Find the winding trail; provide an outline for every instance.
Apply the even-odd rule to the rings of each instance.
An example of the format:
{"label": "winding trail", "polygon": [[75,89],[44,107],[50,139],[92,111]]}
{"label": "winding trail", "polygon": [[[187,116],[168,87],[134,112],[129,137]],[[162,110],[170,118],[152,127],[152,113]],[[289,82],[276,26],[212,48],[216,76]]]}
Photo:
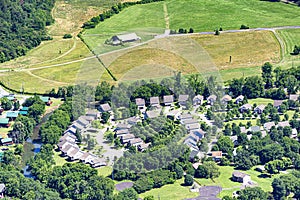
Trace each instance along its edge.
{"label": "winding trail", "polygon": [[59,84],[67,85],[67,83],[63,82],[61,82],[53,80],[48,79],[38,76],[34,74],[30,71],[26,71],[26,73],[30,74],[29,75],[39,79],[43,81],[50,82],[54,83]]}

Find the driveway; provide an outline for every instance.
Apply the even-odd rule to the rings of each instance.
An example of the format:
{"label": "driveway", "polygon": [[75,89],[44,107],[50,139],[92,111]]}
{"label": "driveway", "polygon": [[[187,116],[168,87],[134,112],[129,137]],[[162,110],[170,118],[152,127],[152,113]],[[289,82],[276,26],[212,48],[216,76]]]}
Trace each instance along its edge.
{"label": "driveway", "polygon": [[109,157],[109,164],[112,164],[112,160],[113,161],[115,156],[119,158],[123,156],[124,150],[125,149],[117,149],[111,145],[108,141],[104,139],[104,134],[106,130],[106,129],[107,128],[99,130],[99,131],[96,136],[96,140],[99,145],[103,147],[104,154],[103,152],[102,154],[104,157],[105,158]]}

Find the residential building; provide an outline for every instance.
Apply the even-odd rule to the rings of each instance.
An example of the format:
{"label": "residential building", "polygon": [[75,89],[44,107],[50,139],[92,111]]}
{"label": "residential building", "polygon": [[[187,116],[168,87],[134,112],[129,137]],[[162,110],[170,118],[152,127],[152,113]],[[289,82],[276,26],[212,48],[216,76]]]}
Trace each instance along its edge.
{"label": "residential building", "polygon": [[99,107],[100,112],[108,112],[112,111],[112,110],[109,104],[107,103],[103,104],[102,103]]}
{"label": "residential building", "polygon": [[211,154],[211,156],[215,162],[219,162],[222,158],[223,154],[222,151],[212,151]]}
{"label": "residential building", "polygon": [[210,95],[207,99],[207,103],[211,105],[212,105],[216,102],[217,98],[217,96],[215,95]]}
{"label": "residential building", "polygon": [[243,112],[247,112],[251,110],[252,109],[252,105],[250,104],[246,104],[242,105],[239,109],[241,113],[242,112],[243,114]]}
{"label": "residential building", "polygon": [[244,100],[244,96],[242,95],[240,95],[236,98],[235,103],[238,104]]}
{"label": "residential building", "polygon": [[136,97],[135,102],[138,107],[138,109],[143,110],[141,109],[145,109],[145,100],[141,98],[137,98]]}
{"label": "residential building", "polygon": [[137,146],[142,144],[145,142],[140,138],[135,138],[131,140],[127,143],[129,144],[127,145],[132,146],[138,147]]}
{"label": "residential building", "polygon": [[283,100],[274,100],[274,104],[273,104],[275,108],[277,108],[278,109],[281,105],[283,102]]}
{"label": "residential building", "polygon": [[189,95],[179,95],[178,100],[179,105],[182,106],[187,106],[188,98],[189,100]]}
{"label": "residential building", "polygon": [[173,120],[179,120],[179,119],[181,112],[178,110],[174,110],[170,111],[167,115],[167,117]]}
{"label": "residential building", "polygon": [[194,123],[196,124],[189,124],[185,126],[188,131],[199,130],[200,128],[200,124],[198,123]]}
{"label": "residential building", "polygon": [[230,101],[232,101],[232,97],[228,95],[224,95],[221,99],[221,103],[226,104]]}
{"label": "residential building", "polygon": [[200,105],[204,104],[203,103],[204,97],[202,95],[198,95],[194,97],[193,100],[193,106]]}
{"label": "residential building", "polygon": [[165,95],[167,96],[163,96],[163,101],[165,106],[172,106],[173,102],[174,104],[174,99],[173,95]]}
{"label": "residential building", "polygon": [[255,108],[254,107],[254,112],[258,114],[262,114],[266,106],[262,104],[260,105]]}
{"label": "residential building", "polygon": [[47,96],[40,96],[40,99],[48,106],[50,106],[52,103],[51,98]]}
{"label": "residential building", "polygon": [[193,116],[192,115],[188,113],[183,113],[185,114],[181,114],[179,117],[180,120],[182,121],[186,120],[193,119]]}
{"label": "residential building", "polygon": [[123,144],[127,143],[131,140],[132,140],[136,137],[132,134],[126,134],[122,136],[121,137],[121,143]]}
{"label": "residential building", "polygon": [[234,171],[232,174],[232,179],[233,181],[243,183],[243,185],[245,185],[251,182],[251,177],[249,175],[239,171]]}
{"label": "residential building", "polygon": [[299,95],[297,94],[290,94],[289,96],[289,100],[294,101],[299,101]]}
{"label": "residential building", "polygon": [[159,97],[150,97],[150,106],[152,107],[156,107],[156,108],[160,106],[160,104]]}
{"label": "residential building", "polygon": [[277,126],[280,127],[286,127],[290,126],[289,121],[281,121],[283,122],[278,122]]}
{"label": "residential building", "polygon": [[146,111],[145,115],[145,119],[150,118],[150,119],[158,117],[160,115],[160,111],[154,110],[150,110],[152,111]]}
{"label": "residential building", "polygon": [[141,143],[143,144],[139,144],[138,147],[137,145],[138,151],[142,152],[149,148],[150,144],[151,143]]}
{"label": "residential building", "polygon": [[13,142],[12,138],[5,138],[1,139],[1,144],[4,146],[8,146],[13,144]]}
{"label": "residential building", "polygon": [[263,125],[265,130],[269,131],[274,125],[275,127],[275,123],[273,122],[268,122]]}
{"label": "residential building", "polygon": [[2,127],[6,127],[7,129],[10,125],[9,120],[9,118],[0,118],[0,126]]}

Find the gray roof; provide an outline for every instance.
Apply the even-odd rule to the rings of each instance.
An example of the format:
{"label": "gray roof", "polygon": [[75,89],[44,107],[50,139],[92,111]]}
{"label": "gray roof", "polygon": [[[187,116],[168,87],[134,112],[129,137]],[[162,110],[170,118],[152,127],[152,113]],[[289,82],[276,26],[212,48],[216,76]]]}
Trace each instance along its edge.
{"label": "gray roof", "polygon": [[117,37],[120,41],[125,42],[135,40],[137,40],[142,39],[135,34],[137,33],[128,33],[130,34],[117,35]]}
{"label": "gray roof", "polygon": [[194,118],[193,117],[192,115],[188,113],[183,113],[185,114],[181,114],[180,117],[181,120],[190,119]]}
{"label": "gray roof", "polygon": [[249,176],[249,175],[239,171],[234,171],[232,174],[233,177],[239,178],[243,178],[247,176]]}
{"label": "gray roof", "polygon": [[206,99],[209,101],[216,101],[217,97],[216,95],[211,95]]}
{"label": "gray roof", "polygon": [[122,140],[127,140],[133,138],[134,138],[136,137],[132,134],[126,134],[121,136]]}
{"label": "gray roof", "polygon": [[146,111],[146,117],[151,118],[149,119],[154,118],[155,118],[159,116],[160,114],[160,112],[156,111]]}
{"label": "gray roof", "polygon": [[140,143],[143,143],[143,140],[140,138],[134,138],[134,139],[129,141],[130,144],[133,145]]}
{"label": "gray roof", "polygon": [[145,106],[145,100],[141,98],[136,98],[135,101],[136,105],[139,106]]}
{"label": "gray roof", "polygon": [[150,97],[150,105],[159,104],[160,104],[159,99],[159,97]]}
{"label": "gray roof", "polygon": [[180,102],[184,102],[188,100],[189,96],[190,95],[179,95],[178,101]]}
{"label": "gray roof", "polygon": [[278,122],[278,126],[283,127],[285,127],[290,126],[289,121],[281,121],[283,122]]}
{"label": "gray roof", "polygon": [[122,130],[117,130],[115,134],[118,136],[122,135],[130,133],[129,132],[129,130],[127,129],[120,129]]}
{"label": "gray roof", "polygon": [[252,108],[252,105],[250,104],[245,104],[241,106],[240,109],[249,110],[253,109]]}
{"label": "gray roof", "polygon": [[204,97],[202,95],[198,95],[194,97],[193,100],[194,101],[199,101],[197,100],[203,101]]}
{"label": "gray roof", "polygon": [[199,122],[195,119],[188,119],[186,120],[182,120],[182,123],[186,125],[189,124],[195,124]]}
{"label": "gray roof", "polygon": [[102,112],[106,112],[111,111],[111,108],[109,104],[107,103],[103,104],[100,105],[100,109]]}
{"label": "gray roof", "polygon": [[290,94],[289,96],[289,100],[296,101],[298,100],[299,95],[297,94]]}
{"label": "gray roof", "polygon": [[258,106],[254,109],[257,110],[257,109],[263,111],[265,109],[266,105],[262,104]]}
{"label": "gray roof", "polygon": [[173,103],[174,102],[174,98],[173,95],[167,95],[163,97],[164,103]]}
{"label": "gray roof", "polygon": [[281,105],[283,101],[284,100],[274,100],[274,107],[277,107]]}
{"label": "gray roof", "polygon": [[224,95],[221,100],[222,101],[223,101],[227,102],[232,100],[232,97],[228,95]]}
{"label": "gray roof", "polygon": [[251,126],[250,129],[251,132],[259,132],[260,131],[260,127],[258,126]]}
{"label": "gray roof", "polygon": [[130,129],[132,126],[133,125],[121,123],[118,123],[116,127],[117,130],[124,129]]}
{"label": "gray roof", "polygon": [[0,193],[3,193],[5,189],[5,184],[1,183],[0,186]]}
{"label": "gray roof", "polygon": [[196,124],[188,124],[184,127],[186,127],[186,129],[191,130],[200,129],[200,127],[199,123],[194,123]]}
{"label": "gray roof", "polygon": [[244,100],[244,96],[243,95],[239,95],[236,99],[236,103],[238,101],[243,101]]}
{"label": "gray roof", "polygon": [[275,123],[273,122],[268,122],[264,124],[264,128],[268,130],[270,130],[274,125],[275,127]]}

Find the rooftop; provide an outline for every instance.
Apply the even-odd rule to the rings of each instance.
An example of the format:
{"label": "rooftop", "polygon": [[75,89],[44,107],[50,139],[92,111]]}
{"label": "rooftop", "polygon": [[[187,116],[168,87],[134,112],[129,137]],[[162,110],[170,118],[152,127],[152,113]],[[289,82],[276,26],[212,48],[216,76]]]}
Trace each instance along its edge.
{"label": "rooftop", "polygon": [[14,118],[18,117],[19,111],[9,111],[6,113],[6,117],[9,118]]}
{"label": "rooftop", "polygon": [[189,96],[190,95],[179,95],[178,101],[180,102],[184,102],[188,100]]}
{"label": "rooftop", "polygon": [[145,106],[145,100],[141,98],[136,98],[135,101],[136,105],[139,106]]}
{"label": "rooftop", "polygon": [[232,176],[240,178],[245,178],[243,177],[249,176],[249,175],[239,171],[234,171],[232,174]]}
{"label": "rooftop", "polygon": [[101,104],[100,107],[101,111],[106,112],[110,111],[111,109],[110,105],[107,103],[103,104]]}
{"label": "rooftop", "polygon": [[160,104],[159,99],[159,97],[150,97],[150,105],[159,104]]}
{"label": "rooftop", "polygon": [[173,103],[174,102],[174,98],[173,95],[167,95],[163,97],[164,103]]}
{"label": "rooftop", "polygon": [[127,33],[129,34],[117,35],[117,37],[118,39],[123,42],[134,40],[138,40],[142,38],[138,37],[136,33]]}
{"label": "rooftop", "polygon": [[4,125],[3,124],[5,125],[9,123],[9,119],[7,118],[0,118],[0,124]]}

